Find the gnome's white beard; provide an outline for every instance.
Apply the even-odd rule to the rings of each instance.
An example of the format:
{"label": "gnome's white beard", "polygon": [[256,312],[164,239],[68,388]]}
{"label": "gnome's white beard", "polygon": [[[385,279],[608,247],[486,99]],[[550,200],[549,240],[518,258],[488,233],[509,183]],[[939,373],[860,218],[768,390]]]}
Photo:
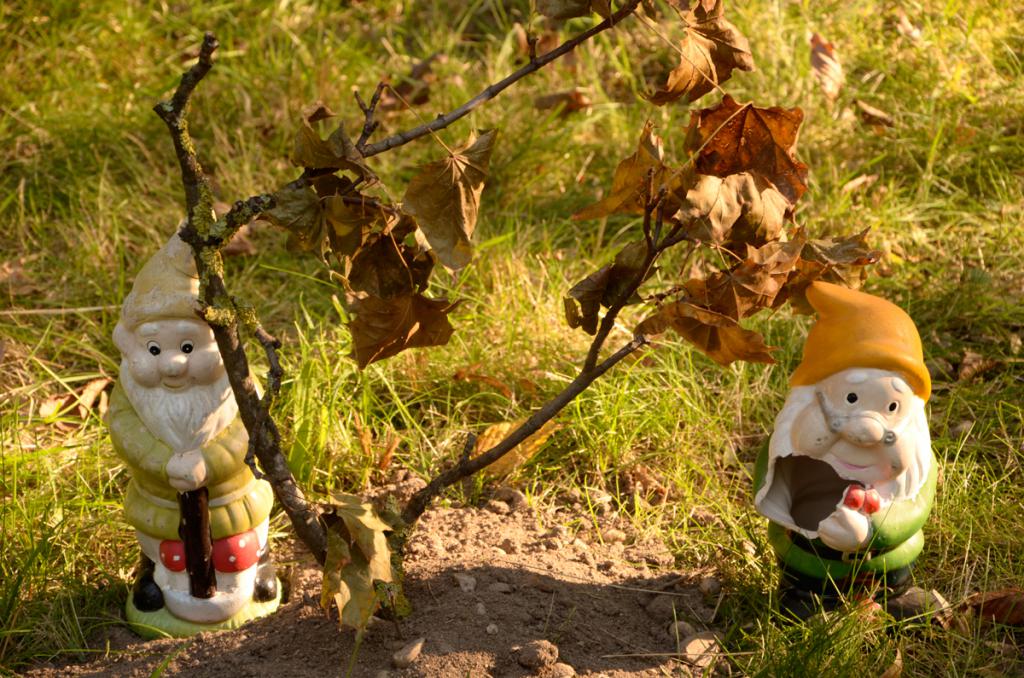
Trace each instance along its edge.
{"label": "gnome's white beard", "polygon": [[[802,451],[794,449],[792,432],[795,423],[808,405],[815,402],[815,386],[799,386],[793,388],[775,421],[775,428],[769,443],[769,461],[764,483],[755,498],[756,507],[766,517],[809,538],[817,538],[817,532],[798,525],[790,513],[791,503],[789,480],[776,474],[776,462],[781,458],[804,455]],[[915,497],[928,478],[932,460],[931,442],[925,406],[925,402],[915,395],[911,400],[909,418],[901,428],[900,435],[914,441],[915,454],[906,469],[892,480],[875,486],[881,497],[884,507],[892,502]]]}
{"label": "gnome's white beard", "polygon": [[237,406],[226,374],[212,384],[192,386],[180,392],[173,392],[158,386],[150,388],[139,384],[132,376],[128,362],[124,360],[121,367],[121,381],[128,399],[142,422],[155,437],[170,446],[174,452],[181,452],[201,447],[231,423],[237,415]]}

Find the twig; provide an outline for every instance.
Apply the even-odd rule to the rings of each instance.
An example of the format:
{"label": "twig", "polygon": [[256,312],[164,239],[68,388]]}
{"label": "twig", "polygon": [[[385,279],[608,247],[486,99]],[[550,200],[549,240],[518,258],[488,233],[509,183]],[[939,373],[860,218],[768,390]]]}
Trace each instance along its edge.
{"label": "twig", "polygon": [[382,80],[377,86],[368,105],[363,102],[358,92],[354,92],[357,103],[364,114],[365,120],[362,131],[355,145],[357,150],[362,153],[365,145],[369,138],[377,128],[380,122],[374,120],[374,115],[382,94],[388,84]]}
{"label": "twig", "polygon": [[219,44],[212,33],[206,33],[200,52],[199,62],[186,72],[171,100],[159,103],[154,109],[169,129],[180,166],[185,193],[188,221],[179,235],[191,246],[200,279],[200,295],[205,317],[212,329],[254,452],[299,537],[322,564],[326,553],[326,534],[318,512],[306,499],[294,480],[281,449],[280,433],[272,417],[262,417],[263,406],[256,390],[240,335],[237,315],[223,279],[223,266],[219,248],[253,211],[261,208],[268,196],[258,196],[236,204],[222,220],[214,221],[211,186],[199,163],[188,131],[187,114],[190,95],[212,66],[212,55]]}
{"label": "twig", "polygon": [[638,335],[590,371],[581,372],[565,389],[538,410],[508,436],[488,451],[471,459],[463,459],[453,467],[435,477],[428,485],[413,495],[403,512],[402,519],[408,525],[413,524],[426,509],[431,501],[444,489],[477,472],[499,459],[537,431],[594,381],[627,356],[648,343],[648,339],[642,335]]}
{"label": "twig", "polygon": [[364,157],[370,157],[407,143],[421,137],[445,128],[455,121],[467,115],[478,106],[495,97],[514,83],[571,51],[577,46],[594,36],[616,25],[625,18],[633,13],[642,0],[630,0],[607,19],[561,44],[561,45],[539,57],[531,58],[530,62],[500,81],[489,86],[471,99],[452,111],[438,116],[434,121],[403,131],[360,149]]}

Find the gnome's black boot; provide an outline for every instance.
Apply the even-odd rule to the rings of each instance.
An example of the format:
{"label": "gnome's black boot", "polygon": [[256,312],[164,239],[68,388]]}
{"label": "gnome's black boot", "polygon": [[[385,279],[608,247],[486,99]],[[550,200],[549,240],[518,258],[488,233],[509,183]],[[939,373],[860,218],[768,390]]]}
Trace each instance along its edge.
{"label": "gnome's black boot", "polygon": [[145,554],[141,554],[136,578],[132,590],[132,601],[135,608],[142,612],[151,612],[159,610],[164,607],[164,600],[162,592],[155,582],[153,576],[155,568],[154,562],[148,558]]}
{"label": "gnome's black boot", "polygon": [[256,578],[253,599],[258,602],[265,602],[273,600],[278,596],[278,581],[276,575],[276,568],[270,556],[269,546],[260,559],[257,568]]}

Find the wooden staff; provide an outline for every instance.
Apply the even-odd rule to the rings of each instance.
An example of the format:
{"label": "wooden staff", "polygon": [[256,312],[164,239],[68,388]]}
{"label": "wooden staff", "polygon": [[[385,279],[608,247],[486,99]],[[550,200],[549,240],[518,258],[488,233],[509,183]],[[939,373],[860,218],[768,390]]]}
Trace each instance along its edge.
{"label": "wooden staff", "polygon": [[216,593],[216,578],[212,556],[212,538],[208,506],[208,491],[206,487],[201,487],[195,490],[179,493],[180,521],[178,533],[184,544],[186,567],[189,579],[190,593],[193,597],[209,599]]}

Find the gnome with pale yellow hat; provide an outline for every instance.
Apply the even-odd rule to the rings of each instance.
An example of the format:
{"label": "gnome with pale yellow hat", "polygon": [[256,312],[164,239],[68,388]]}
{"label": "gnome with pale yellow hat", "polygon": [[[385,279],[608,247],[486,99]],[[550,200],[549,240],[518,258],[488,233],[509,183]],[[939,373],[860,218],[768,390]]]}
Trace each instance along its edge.
{"label": "gnome with pale yellow hat", "polygon": [[782,605],[792,612],[811,611],[819,604],[838,601],[843,596],[873,589],[892,601],[902,595],[910,584],[911,566],[923,548],[923,528],[934,499],[936,471],[925,408],[931,388],[919,334],[911,318],[899,307],[876,296],[817,281],[807,289],[807,298],[819,317],[808,335],[802,361],[791,377],[791,389],[766,449],[761,454],[755,467],[755,503],[758,511],[769,519],[769,540],[782,566]]}
{"label": "gnome with pale yellow hat", "polygon": [[121,371],[106,418],[114,448],[131,473],[125,501],[126,518],[135,530],[142,551],[141,562],[127,607],[128,621],[145,636],[184,636],[203,631],[232,628],[276,609],[280,601],[279,585],[269,556],[268,519],[274,498],[268,482],[256,479],[245,461],[248,441],[216,342],[209,326],[197,315],[199,283],[190,248],[176,234],[141,270],[125,302],[113,338],[122,355]]}

